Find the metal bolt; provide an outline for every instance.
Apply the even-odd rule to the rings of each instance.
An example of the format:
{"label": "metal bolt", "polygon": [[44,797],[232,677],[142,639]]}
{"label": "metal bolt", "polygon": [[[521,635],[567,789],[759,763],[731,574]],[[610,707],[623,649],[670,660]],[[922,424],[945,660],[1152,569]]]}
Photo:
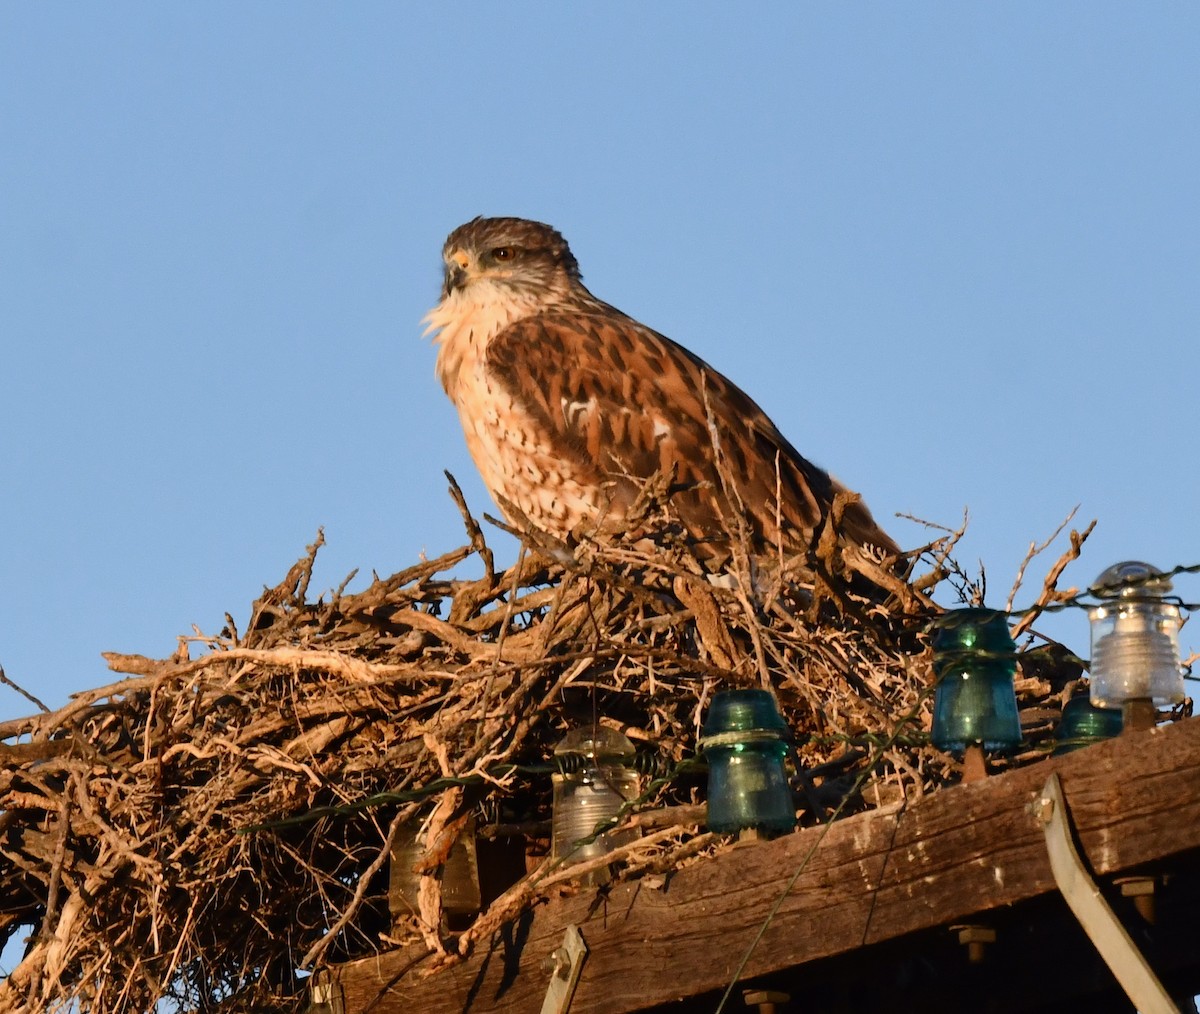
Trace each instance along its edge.
{"label": "metal bolt", "polygon": [[1146,922],[1153,925],[1156,918],[1155,898],[1156,878],[1148,875],[1136,875],[1116,878],[1113,883],[1120,887],[1121,894],[1126,897],[1132,897],[1136,909]]}
{"label": "metal bolt", "polygon": [[748,989],[743,991],[743,998],[747,1007],[757,1007],[760,1014],[777,1014],[777,1004],[787,1003],[790,999],[790,995],[786,993],[772,990]]}
{"label": "metal bolt", "polygon": [[542,968],[550,972],[552,977],[565,978],[567,969],[570,963],[570,958],[565,948],[560,946],[542,960]]}
{"label": "metal bolt", "polygon": [[979,925],[960,925],[951,927],[951,932],[957,932],[959,943],[967,946],[968,961],[973,964],[978,964],[983,961],[987,945],[996,942],[996,931],[990,927]]}

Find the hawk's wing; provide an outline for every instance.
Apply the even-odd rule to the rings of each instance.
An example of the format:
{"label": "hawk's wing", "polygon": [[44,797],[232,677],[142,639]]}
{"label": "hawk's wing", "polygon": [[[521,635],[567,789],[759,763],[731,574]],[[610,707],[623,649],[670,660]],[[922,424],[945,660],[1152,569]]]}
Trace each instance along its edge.
{"label": "hawk's wing", "polygon": [[[555,445],[580,471],[610,484],[616,501],[628,503],[637,492],[637,482],[669,468],[692,489],[673,498],[685,524],[698,537],[721,535],[721,483],[714,447],[718,445],[736,493],[758,536],[770,547],[781,536],[785,548],[805,544],[842,487],[825,472],[802,457],[751,398],[707,364],[677,344],[610,307],[595,311],[557,311],[523,319],[502,330],[487,346],[486,370],[554,439]],[[895,543],[877,527],[866,507],[856,503],[846,510],[842,531],[849,539],[897,553]]]}

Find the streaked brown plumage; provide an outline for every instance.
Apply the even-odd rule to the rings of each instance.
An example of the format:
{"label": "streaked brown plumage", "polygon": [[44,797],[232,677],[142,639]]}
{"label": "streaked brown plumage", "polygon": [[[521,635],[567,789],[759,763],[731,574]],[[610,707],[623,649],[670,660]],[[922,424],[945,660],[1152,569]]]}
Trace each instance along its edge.
{"label": "streaked brown plumage", "polygon": [[[746,394],[697,356],[593,296],[582,283],[577,262],[560,234],[547,225],[517,218],[477,218],[451,232],[443,250],[446,268],[442,299],[426,318],[439,349],[436,372],[460,416],[472,455],[491,493],[512,502],[538,527],[563,538],[582,524],[600,530],[618,531],[643,482],[660,470],[674,468],[677,482],[687,487],[671,499],[689,532],[716,557],[728,539],[721,517],[729,514],[717,467],[718,445],[760,554],[806,547],[842,485],[804,458]],[[899,551],[860,502],[845,510],[842,537],[892,554]]]}

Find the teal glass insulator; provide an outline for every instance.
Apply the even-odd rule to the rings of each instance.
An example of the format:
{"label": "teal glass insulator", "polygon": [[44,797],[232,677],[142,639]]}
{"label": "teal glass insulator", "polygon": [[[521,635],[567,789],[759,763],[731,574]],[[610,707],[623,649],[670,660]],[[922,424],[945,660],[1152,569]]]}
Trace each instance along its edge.
{"label": "teal glass insulator", "polygon": [[938,680],[936,691],[931,739],[936,748],[951,752],[963,752],[968,746],[979,744],[989,752],[1002,752],[1016,747],[1022,740],[1013,680],[1016,669],[1016,647],[1009,632],[1005,614],[990,609],[964,608],[947,612],[940,618],[933,642],[935,674]]}
{"label": "teal glass insulator", "polygon": [[1064,706],[1060,723],[1055,735],[1056,745],[1052,755],[1061,755],[1121,734],[1124,724],[1122,710],[1098,707],[1092,704],[1088,692],[1074,697]]}
{"label": "teal glass insulator", "polygon": [[795,808],[785,768],[790,732],[770,693],[764,690],[733,690],[716,693],[702,729],[700,745],[708,765],[707,827],[714,832],[731,833],[750,828],[777,833],[792,830],[795,824]]}

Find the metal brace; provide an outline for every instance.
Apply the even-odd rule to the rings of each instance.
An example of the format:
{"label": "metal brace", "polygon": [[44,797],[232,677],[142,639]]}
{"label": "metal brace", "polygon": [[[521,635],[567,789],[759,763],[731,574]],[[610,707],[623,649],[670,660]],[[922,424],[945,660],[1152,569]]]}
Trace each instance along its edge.
{"label": "metal brace", "polygon": [[319,970],[312,977],[309,983],[309,1004],[304,1010],[304,1014],[344,1014],[344,997],[341,985],[331,977],[327,971]]}
{"label": "metal brace", "polygon": [[1070,823],[1057,773],[1052,773],[1034,806],[1035,816],[1043,826],[1051,868],[1056,884],[1073,913],[1140,1014],[1179,1014],[1179,1009],[1171,999],[1087,872],[1072,841]]}
{"label": "metal brace", "polygon": [[551,968],[551,978],[540,1014],[567,1014],[580,977],[583,964],[588,952],[578,926],[570,925],[566,928],[562,945],[553,952],[547,962]]}

